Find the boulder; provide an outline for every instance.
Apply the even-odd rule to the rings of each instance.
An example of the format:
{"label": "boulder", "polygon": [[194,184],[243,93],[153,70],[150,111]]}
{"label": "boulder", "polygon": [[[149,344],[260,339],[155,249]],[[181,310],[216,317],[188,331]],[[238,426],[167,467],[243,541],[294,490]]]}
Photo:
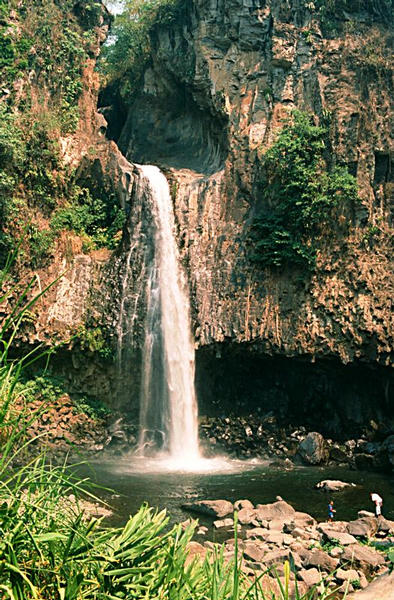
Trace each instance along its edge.
{"label": "boulder", "polygon": [[338,582],[348,581],[353,582],[351,581],[359,580],[359,575],[357,571],[353,569],[349,569],[347,570],[340,568],[335,572],[335,576]]}
{"label": "boulder", "polygon": [[335,531],[327,528],[323,534],[323,538],[331,543],[336,543],[339,545],[344,546],[357,543],[357,539],[348,533],[339,531]]}
{"label": "boulder", "polygon": [[308,588],[316,585],[321,582],[322,578],[322,574],[315,567],[310,569],[303,569],[298,572],[297,576],[300,580],[305,582]]}
{"label": "boulder", "polygon": [[383,516],[380,516],[378,520],[378,531],[383,533],[387,535],[393,535],[394,533],[394,521],[388,520],[383,517]]}
{"label": "boulder", "polygon": [[213,523],[213,524],[216,529],[223,528],[228,528],[233,526],[234,524],[234,522],[232,518],[226,518],[222,520],[215,520]]}
{"label": "boulder", "polygon": [[314,465],[321,464],[326,462],[328,458],[328,452],[326,443],[323,437],[320,433],[316,432],[310,432],[303,441],[299,444],[298,452],[302,459],[308,464]]}
{"label": "boulder", "polygon": [[385,574],[377,578],[364,589],[356,592],[347,597],[347,600],[393,600],[394,578],[394,571],[390,574]]}
{"label": "boulder", "polygon": [[310,515],[306,513],[302,512],[296,511],[293,517],[292,516],[292,521],[299,527],[315,526],[316,524],[316,520]]}
{"label": "boulder", "polygon": [[238,520],[242,525],[246,525],[250,524],[254,521],[256,520],[256,510],[254,509],[247,508],[243,508],[239,511],[238,516]]}
{"label": "boulder", "polygon": [[246,531],[246,537],[247,539],[252,538],[258,538],[262,539],[263,536],[267,533],[267,529],[261,528],[253,528]]}
{"label": "boulder", "polygon": [[335,521],[331,522],[323,522],[318,524],[317,529],[320,532],[324,534],[327,532],[347,532],[348,522],[346,521]]}
{"label": "boulder", "polygon": [[314,486],[318,489],[322,489],[325,491],[331,492],[338,491],[344,489],[348,487],[356,487],[356,485],[352,483],[349,483],[343,482],[339,480],[324,480],[318,483]]}
{"label": "boulder", "polygon": [[207,552],[207,548],[195,541],[190,541],[187,546],[188,555],[187,556],[186,561],[186,565],[190,564],[197,556],[201,558],[203,560]]}
{"label": "boulder", "polygon": [[353,521],[349,522],[347,528],[348,533],[354,536],[366,538],[366,539],[371,537],[377,532],[378,528],[378,523],[376,517],[363,517]]}
{"label": "boulder", "polygon": [[384,557],[377,551],[369,547],[357,544],[353,545],[350,545],[345,548],[341,558],[341,562],[348,563],[357,568],[359,568],[367,574],[371,574],[381,566],[384,565],[385,561]]}
{"label": "boulder", "polygon": [[304,561],[304,566],[309,567],[316,567],[328,572],[331,573],[335,570],[339,563],[339,560],[330,556],[322,550],[317,549],[313,549],[310,553],[309,557]]}
{"label": "boulder", "polygon": [[368,511],[364,510],[361,510],[357,512],[359,518],[366,517],[373,517],[375,516],[373,512]]}
{"label": "boulder", "polygon": [[350,454],[345,448],[338,445],[335,445],[330,448],[330,459],[337,462],[348,462],[350,457]]}
{"label": "boulder", "polygon": [[233,514],[233,504],[226,500],[203,500],[184,504],[182,506],[183,509],[193,512],[205,515],[212,517],[217,517],[221,518],[225,517],[230,514]]}
{"label": "boulder", "polygon": [[266,530],[258,536],[266,542],[280,546],[285,545],[289,545],[293,540],[292,536],[282,533],[278,531],[272,531]]}
{"label": "boulder", "polygon": [[283,500],[268,504],[264,505],[258,504],[255,510],[255,518],[260,521],[263,520],[271,521],[274,520],[282,520],[283,522],[290,517],[294,516],[296,512],[294,508],[289,504]]}
{"label": "boulder", "polygon": [[247,541],[244,546],[243,551],[245,557],[255,562],[262,562],[264,556],[267,554],[265,546],[258,543],[257,542]]}
{"label": "boulder", "polygon": [[243,509],[248,509],[253,510],[254,508],[254,506],[252,502],[246,499],[244,500],[237,500],[234,504],[234,509],[238,511],[242,510]]}
{"label": "boulder", "polygon": [[274,567],[278,565],[283,563],[285,560],[289,560],[290,554],[291,554],[289,549],[280,549],[272,551],[266,553],[263,561],[266,568],[270,567]]}
{"label": "boulder", "polygon": [[386,452],[388,460],[391,466],[394,468],[394,435],[390,435],[389,437],[385,439],[382,445],[382,450]]}

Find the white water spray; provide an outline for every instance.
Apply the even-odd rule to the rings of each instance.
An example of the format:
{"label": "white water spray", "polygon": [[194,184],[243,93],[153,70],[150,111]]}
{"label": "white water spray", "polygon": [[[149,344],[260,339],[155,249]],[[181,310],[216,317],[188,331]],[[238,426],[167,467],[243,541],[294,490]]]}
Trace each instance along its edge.
{"label": "white water spray", "polygon": [[169,186],[165,177],[157,167],[148,165],[138,167],[146,181],[145,191],[151,202],[152,218],[154,222],[154,257],[148,280],[147,301],[147,309],[140,407],[140,452],[145,456],[159,453],[163,453],[171,459],[187,464],[200,459],[198,435],[197,405],[194,386],[194,348],[190,330],[189,299],[184,275],[182,271],[176,242],[174,216]]}

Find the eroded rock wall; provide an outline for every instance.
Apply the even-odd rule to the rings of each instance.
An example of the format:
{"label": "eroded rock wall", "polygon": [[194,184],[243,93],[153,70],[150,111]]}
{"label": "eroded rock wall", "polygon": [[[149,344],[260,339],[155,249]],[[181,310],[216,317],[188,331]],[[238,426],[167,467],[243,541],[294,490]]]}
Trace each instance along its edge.
{"label": "eroded rock wall", "polygon": [[[194,324],[198,346],[231,341],[257,345],[260,353],[315,358],[336,356],[343,363],[358,361],[390,365],[392,353],[392,269],[390,249],[390,194],[393,188],[390,155],[392,136],[389,119],[393,89],[389,59],[390,33],[384,20],[385,14],[372,3],[355,3],[346,11],[341,10],[324,21],[315,3],[253,0],[209,1],[186,1],[183,16],[170,26],[158,26],[153,33],[154,51],[143,89],[131,109],[118,143],[130,160],[148,159],[151,148],[158,148],[149,159],[174,169],[172,175],[177,190],[175,204],[183,255],[190,274],[194,311]],[[291,268],[269,272],[252,265],[245,256],[245,238],[258,191],[255,184],[259,151],[270,145],[286,111],[294,107],[331,117],[330,140],[338,163],[344,163],[357,178],[361,200],[347,234],[333,223],[318,255],[316,272],[310,277]],[[207,134],[190,142],[190,152],[182,141],[204,123]],[[184,100],[180,126],[173,112],[173,97]],[[212,147],[217,149],[211,163]],[[220,122],[221,134],[216,133]]]}

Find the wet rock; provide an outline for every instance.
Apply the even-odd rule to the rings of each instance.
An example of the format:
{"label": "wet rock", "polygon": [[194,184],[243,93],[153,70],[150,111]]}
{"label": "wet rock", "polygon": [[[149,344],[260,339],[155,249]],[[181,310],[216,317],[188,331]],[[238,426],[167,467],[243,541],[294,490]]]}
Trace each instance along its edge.
{"label": "wet rock", "polygon": [[335,461],[338,462],[342,462],[346,463],[348,462],[350,457],[351,457],[351,452],[349,455],[349,451],[344,448],[346,447],[342,447],[338,445],[333,445],[330,449],[329,451],[329,455],[330,459]]}
{"label": "wet rock", "polygon": [[183,504],[182,507],[186,510],[194,512],[212,517],[217,517],[222,518],[228,515],[233,513],[233,504],[226,500],[204,500],[188,503]]}
{"label": "wet rock", "polygon": [[321,464],[327,462],[328,456],[328,452],[326,443],[323,437],[320,433],[316,432],[310,432],[306,437],[299,445],[298,452],[302,459],[308,464],[314,465]]}
{"label": "wet rock", "polygon": [[343,482],[339,480],[324,480],[318,483],[314,486],[318,489],[322,489],[325,491],[332,492],[341,490],[350,487],[356,487],[356,484]]}
{"label": "wet rock", "polygon": [[394,468],[394,435],[390,435],[389,437],[385,439],[382,445],[382,450],[387,453],[387,455],[388,461],[393,468]]}

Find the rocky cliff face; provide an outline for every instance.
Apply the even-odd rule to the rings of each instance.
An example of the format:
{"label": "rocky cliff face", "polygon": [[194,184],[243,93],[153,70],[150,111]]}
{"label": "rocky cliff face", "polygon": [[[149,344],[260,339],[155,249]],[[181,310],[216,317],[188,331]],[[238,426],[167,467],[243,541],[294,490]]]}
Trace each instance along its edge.
{"label": "rocky cliff face", "polygon": [[[280,395],[284,408],[291,402],[293,385],[285,383],[286,363],[269,384],[267,357],[297,357],[302,360],[297,377],[313,388],[314,403],[322,404],[321,414],[341,392],[341,365],[365,363],[367,367],[392,365],[392,270],[390,241],[393,182],[391,157],[392,135],[389,118],[393,93],[389,58],[391,39],[387,23],[389,12],[384,3],[336,2],[332,12],[320,2],[245,0],[187,0],[177,22],[156,28],[152,34],[154,51],[139,94],[131,107],[117,143],[130,161],[153,162],[169,169],[174,191],[180,244],[190,280],[201,385],[207,397],[207,377],[211,383],[211,398],[218,390],[234,402],[234,387],[225,384],[229,371],[248,374],[246,386],[261,389],[253,394],[253,406],[262,402],[265,380],[268,398]],[[286,111],[295,107],[314,113],[318,117],[330,115],[330,140],[337,163],[346,165],[357,178],[360,198],[348,233],[338,232],[335,222],[327,232],[318,255],[316,270],[311,276],[290,268],[270,272],[250,263],[245,252],[247,229],[258,198],[257,178],[260,152],[270,145]],[[364,409],[371,395],[380,407],[390,411],[390,369],[368,371],[374,393],[356,384],[347,387],[358,421],[372,412]],[[260,362],[254,375],[249,370],[251,354]]]}
{"label": "rocky cliff face", "polygon": [[[91,351],[73,351],[72,360],[62,367],[74,386],[102,397],[115,396],[123,406],[138,396],[141,329],[145,304],[141,295],[148,226],[138,192],[138,173],[131,162],[157,163],[171,180],[181,253],[189,277],[197,355],[197,381],[204,412],[216,412],[276,409],[283,416],[290,412],[296,420],[324,422],[328,413],[335,413],[329,428],[333,432],[342,421],[359,426],[367,420],[392,414],[392,268],[390,246],[392,215],[392,135],[389,118],[393,93],[389,59],[391,40],[387,25],[390,15],[387,2],[337,0],[331,3],[280,0],[185,0],[176,21],[152,29],[152,56],[141,87],[129,105],[105,111],[118,145],[105,139],[106,120],[96,111],[98,80],[94,70],[95,57],[109,27],[104,18],[95,25],[96,46],[84,72],[84,88],[79,102],[80,120],[76,132],[61,139],[63,160],[76,170],[80,182],[117,198],[129,216],[117,251],[82,251],[82,241],[72,236],[60,237],[50,266],[37,272],[43,284],[65,269],[65,276],[47,295],[34,328],[26,334],[26,340],[66,339],[81,325],[101,326],[111,340],[114,351],[128,362],[124,369],[95,363]],[[317,119],[329,116],[331,153],[357,177],[360,198],[347,233],[335,221],[324,237],[312,275],[290,267],[279,270],[262,269],[250,261],[246,252],[248,231],[259,197],[260,154],[272,144],[284,116],[294,107],[313,113]],[[122,328],[122,314],[138,314],[133,331]],[[132,260],[129,280],[125,280],[129,260]],[[138,253],[130,255],[134,244],[140,245]]]}

